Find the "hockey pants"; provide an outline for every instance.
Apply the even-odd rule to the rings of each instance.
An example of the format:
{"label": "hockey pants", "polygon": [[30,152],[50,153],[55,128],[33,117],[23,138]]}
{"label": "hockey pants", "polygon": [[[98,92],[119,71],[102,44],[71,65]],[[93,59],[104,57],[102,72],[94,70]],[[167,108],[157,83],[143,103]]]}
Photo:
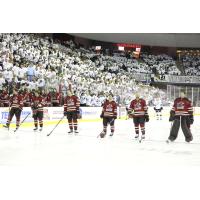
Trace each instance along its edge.
{"label": "hockey pants", "polygon": [[175,119],[173,123],[172,127],[170,131],[170,135],[168,139],[172,141],[173,141],[177,138],[178,134],[178,132],[181,124],[181,126],[182,130],[185,137],[185,141],[189,142],[193,140],[193,137],[189,128],[188,127],[188,120],[187,116],[181,116],[179,117],[175,117]]}

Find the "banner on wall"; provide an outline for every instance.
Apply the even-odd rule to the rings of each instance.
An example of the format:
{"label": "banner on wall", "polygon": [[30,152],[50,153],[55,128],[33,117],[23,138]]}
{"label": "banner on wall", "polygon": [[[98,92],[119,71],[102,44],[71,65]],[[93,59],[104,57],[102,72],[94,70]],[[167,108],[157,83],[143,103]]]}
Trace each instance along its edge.
{"label": "banner on wall", "polygon": [[[99,119],[102,111],[102,108],[100,107],[82,107],[81,106],[80,111],[82,114],[82,119],[90,120],[91,119]],[[59,120],[63,115],[63,107],[45,107],[44,110],[44,119],[45,121],[52,120]],[[23,120],[30,112],[30,114],[26,120],[26,122],[33,122],[31,107],[24,107],[21,116],[21,120]],[[2,123],[6,123],[8,117],[9,109],[10,108],[0,108],[0,122]],[[127,115],[126,108],[124,107],[118,107],[118,118],[122,118],[126,116]],[[169,107],[164,107],[163,112],[162,112],[164,117],[164,115],[168,116],[171,108]],[[150,116],[154,116],[155,114],[153,107],[149,107],[148,112]],[[200,107],[195,107],[195,109],[194,110],[196,115],[199,115],[200,111]],[[13,124],[16,121],[15,116],[14,116],[12,120]]]}
{"label": "banner on wall", "polygon": [[[63,117],[63,107],[45,107],[44,110],[44,120],[57,120]],[[83,118],[86,119],[95,119],[99,118],[101,113],[102,109],[101,107],[81,107],[80,109],[80,113],[81,113]],[[33,121],[31,108],[29,107],[24,107],[21,116],[21,120],[23,120],[29,113],[31,114],[27,117],[26,122],[31,122]],[[8,116],[9,112],[9,108],[0,108],[0,122],[2,123],[6,123]],[[16,121],[15,115],[12,120],[13,123],[17,122]]]}

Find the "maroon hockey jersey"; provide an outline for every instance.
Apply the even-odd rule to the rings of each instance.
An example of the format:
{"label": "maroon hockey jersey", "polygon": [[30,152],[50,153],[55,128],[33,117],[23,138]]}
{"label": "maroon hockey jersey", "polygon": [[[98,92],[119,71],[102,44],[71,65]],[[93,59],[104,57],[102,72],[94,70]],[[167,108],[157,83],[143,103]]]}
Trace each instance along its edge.
{"label": "maroon hockey jersey", "polygon": [[1,95],[0,93],[0,99],[2,104],[9,104],[9,95],[7,91],[3,91]]}
{"label": "maroon hockey jersey", "polygon": [[57,93],[52,94],[51,98],[51,102],[54,103],[58,103],[59,104],[60,103],[60,99],[61,97],[60,93],[56,92]]}
{"label": "maroon hockey jersey", "polygon": [[137,99],[132,100],[129,108],[129,113],[134,117],[141,117],[145,116],[145,114],[147,111],[146,101],[145,100],[140,98],[140,99],[137,100]]}
{"label": "maroon hockey jersey", "polygon": [[32,97],[32,101],[31,105],[32,109],[36,112],[36,111],[41,112],[43,112],[43,107],[46,105],[44,97],[40,96],[36,97],[37,96],[34,96]]}
{"label": "maroon hockey jersey", "polygon": [[175,112],[175,116],[185,116],[192,115],[193,113],[193,109],[191,104],[191,100],[190,102],[187,98],[182,98],[178,97],[180,98],[175,99],[174,104],[172,110],[173,111]]}
{"label": "maroon hockey jersey", "polygon": [[12,97],[11,95],[10,102],[10,107],[13,108],[18,108],[22,109],[23,107],[23,97],[20,95],[13,95]]}
{"label": "maroon hockey jersey", "polygon": [[78,111],[80,106],[80,102],[78,97],[74,95],[73,96],[69,96],[65,97],[64,104],[64,110],[65,112],[69,112]]}
{"label": "maroon hockey jersey", "polygon": [[111,101],[111,102],[107,100],[106,100],[103,105],[103,110],[102,110],[104,118],[105,117],[117,117],[117,105],[115,101]]}

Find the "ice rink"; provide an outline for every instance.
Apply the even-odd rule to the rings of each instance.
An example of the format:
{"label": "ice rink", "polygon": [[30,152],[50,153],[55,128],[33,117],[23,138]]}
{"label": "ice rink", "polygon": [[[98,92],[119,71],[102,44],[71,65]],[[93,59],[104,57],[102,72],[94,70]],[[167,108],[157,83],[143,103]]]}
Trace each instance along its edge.
{"label": "ice rink", "polygon": [[[131,119],[127,120],[117,120],[115,135],[112,137],[107,136],[104,140],[96,137],[102,131],[102,122],[86,122],[80,123],[79,128],[80,132],[78,136],[67,134],[68,128],[67,123],[59,125],[48,138],[47,135],[55,125],[44,127],[44,132],[33,132],[32,128],[21,127],[14,135],[12,128],[9,132],[1,128],[0,131],[0,173],[1,179],[0,183],[1,191],[4,200],[19,199],[23,200],[48,199],[67,199],[74,200],[85,199],[89,200],[118,199],[124,199],[128,200],[139,199],[160,199],[164,200],[175,199],[199,199],[198,181],[200,178],[199,168],[200,164],[200,128],[198,124],[198,117],[196,117],[192,130],[194,137],[194,141],[189,144],[184,142],[182,131],[179,132],[179,136],[176,142],[169,144],[165,142],[169,134],[171,124],[166,116],[162,121],[158,121],[153,118],[146,125],[146,141],[140,143],[134,139],[134,127]],[[185,186],[187,189],[184,193]]]}
{"label": "ice rink", "polygon": [[[67,134],[68,128],[67,122],[64,124],[60,124],[48,138],[47,135],[55,125],[52,125],[44,128],[42,132],[35,132],[30,128],[21,127],[15,134],[12,128],[8,131],[2,128],[0,130],[0,166],[65,166],[69,167],[86,166],[103,166],[117,167],[130,166],[128,167],[141,166],[200,166],[200,127],[198,124],[199,115],[195,120],[192,130],[194,141],[188,144],[184,140],[182,131],[180,128],[178,139],[173,144],[168,144],[165,142],[168,137],[171,125],[166,116],[161,122],[152,117],[149,123],[146,123],[146,141],[140,143],[134,139],[134,127],[131,119],[127,120],[116,120],[116,128],[115,135],[111,138],[108,134],[105,139],[97,138],[97,135],[102,131],[102,122],[83,122],[79,124],[79,134],[76,136]],[[109,133],[111,132],[108,126]]]}

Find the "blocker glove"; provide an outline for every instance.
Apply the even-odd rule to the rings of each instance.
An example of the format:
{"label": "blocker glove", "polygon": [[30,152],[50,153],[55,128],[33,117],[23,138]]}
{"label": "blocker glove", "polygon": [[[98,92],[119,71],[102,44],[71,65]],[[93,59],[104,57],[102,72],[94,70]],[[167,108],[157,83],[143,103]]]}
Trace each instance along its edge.
{"label": "blocker glove", "polygon": [[193,115],[190,115],[189,118],[190,124],[193,124],[194,120],[194,119]]}
{"label": "blocker glove", "polygon": [[100,118],[103,118],[104,117],[104,113],[102,112],[100,116]]}
{"label": "blocker glove", "polygon": [[175,117],[175,112],[171,110],[170,113],[169,121],[174,121]]}
{"label": "blocker glove", "polygon": [[149,115],[147,113],[145,116],[145,121],[148,122],[149,122]]}

